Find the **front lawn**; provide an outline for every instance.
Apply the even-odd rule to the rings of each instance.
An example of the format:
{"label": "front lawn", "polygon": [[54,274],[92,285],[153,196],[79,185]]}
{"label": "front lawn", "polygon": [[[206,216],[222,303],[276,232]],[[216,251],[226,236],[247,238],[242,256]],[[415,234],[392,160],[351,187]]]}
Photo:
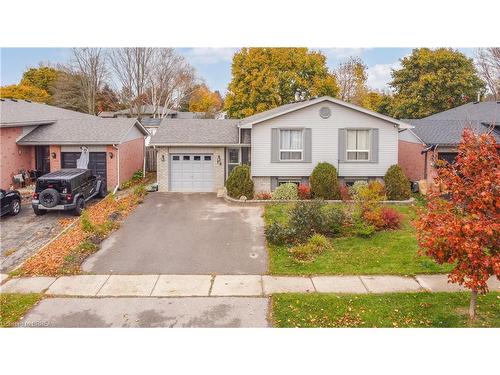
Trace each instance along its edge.
{"label": "front lawn", "polygon": [[470,323],[468,315],[470,293],[463,293],[402,293],[371,295],[298,294],[280,294],[272,297],[272,308],[273,322],[275,327],[375,327],[479,327],[500,327],[500,293],[489,293],[478,298],[478,308],[476,321]]}
{"label": "front lawn", "polygon": [[42,298],[42,294],[0,294],[0,327],[10,327],[15,323],[32,307]]}
{"label": "front lawn", "polygon": [[[340,274],[381,274],[410,275],[430,273],[443,273],[448,271],[452,268],[448,265],[440,266],[429,258],[418,256],[418,247],[415,235],[415,230],[410,223],[415,214],[415,209],[410,206],[397,206],[396,209],[403,214],[405,218],[402,229],[394,230],[377,231],[370,238],[362,238],[351,235],[346,235],[332,239],[333,250],[328,251],[318,256],[313,262],[305,263],[296,261],[289,253],[286,246],[278,246],[269,244],[270,274],[293,275]],[[275,222],[286,223],[291,204],[266,205],[264,217],[267,226]]]}

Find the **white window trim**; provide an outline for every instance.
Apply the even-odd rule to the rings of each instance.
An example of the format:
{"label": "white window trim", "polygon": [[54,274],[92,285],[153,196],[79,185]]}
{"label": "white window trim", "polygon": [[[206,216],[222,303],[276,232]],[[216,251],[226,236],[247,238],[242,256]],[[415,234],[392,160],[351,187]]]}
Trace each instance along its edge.
{"label": "white window trim", "polygon": [[[279,161],[284,162],[299,162],[304,160],[304,129],[302,128],[297,129],[291,128],[280,128],[279,131],[279,146],[280,144],[279,153]],[[282,131],[300,131],[301,133],[301,149],[293,149],[292,150],[286,149],[281,149],[281,137]],[[301,158],[299,159],[283,159],[282,156],[282,152],[300,152],[301,154]]]}
{"label": "white window trim", "polygon": [[[231,147],[227,148],[227,153],[226,157],[227,163],[226,174],[226,178],[228,178],[230,173],[229,168],[230,170],[229,166],[236,166],[241,165],[242,156],[241,147]],[[231,163],[230,160],[230,149],[237,149],[238,151],[238,163]]]}
{"label": "white window trim", "polygon": [[[371,158],[371,129],[367,129],[359,128],[361,129],[354,128],[350,128],[352,129],[346,129],[345,136],[346,137],[345,141],[346,147],[345,160],[348,162],[370,162]],[[368,143],[370,148],[368,149],[355,149],[357,150],[349,149],[347,148],[348,140],[348,132],[351,131],[368,131]],[[365,152],[369,153],[367,159],[349,159],[349,152]]]}

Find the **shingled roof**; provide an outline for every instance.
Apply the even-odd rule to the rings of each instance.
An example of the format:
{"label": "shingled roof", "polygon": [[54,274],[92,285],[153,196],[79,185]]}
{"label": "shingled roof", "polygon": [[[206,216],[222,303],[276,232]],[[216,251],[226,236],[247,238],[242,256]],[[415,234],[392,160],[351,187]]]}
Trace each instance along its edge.
{"label": "shingled roof", "polygon": [[492,127],[494,128],[493,135],[500,144],[500,102],[482,102],[470,103],[420,119],[401,120],[415,126],[411,131],[421,139],[425,144],[457,145],[460,141],[465,128],[471,128],[475,133],[480,134],[487,133]]}
{"label": "shingled roof", "polygon": [[151,139],[150,145],[227,145],[238,144],[238,126],[239,120],[192,119],[163,119],[156,133]]}

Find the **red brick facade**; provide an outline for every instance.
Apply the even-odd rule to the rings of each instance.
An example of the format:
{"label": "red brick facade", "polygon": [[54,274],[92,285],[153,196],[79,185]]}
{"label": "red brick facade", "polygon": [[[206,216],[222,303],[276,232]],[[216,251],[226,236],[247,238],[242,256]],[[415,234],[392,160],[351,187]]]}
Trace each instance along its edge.
{"label": "red brick facade", "polygon": [[20,146],[16,144],[16,140],[22,135],[22,127],[13,127],[9,128],[0,128],[0,187],[7,190],[12,184],[12,179],[13,175],[18,174],[20,170],[30,170],[35,169],[35,154],[33,146]]}
{"label": "red brick facade", "polygon": [[[50,145],[49,149],[50,167],[50,171],[56,171],[60,169],[61,169],[61,147],[58,145]],[[55,158],[53,158],[53,154],[55,154]]]}
{"label": "red brick facade", "polygon": [[425,155],[421,154],[421,152],[425,147],[424,145],[417,143],[408,142],[408,141],[399,140],[398,145],[398,163],[410,181],[418,181],[425,178],[424,177]]}
{"label": "red brick facade", "polygon": [[136,171],[143,169],[145,147],[143,138],[139,138],[123,143],[119,146],[120,154],[120,184],[130,179]]}

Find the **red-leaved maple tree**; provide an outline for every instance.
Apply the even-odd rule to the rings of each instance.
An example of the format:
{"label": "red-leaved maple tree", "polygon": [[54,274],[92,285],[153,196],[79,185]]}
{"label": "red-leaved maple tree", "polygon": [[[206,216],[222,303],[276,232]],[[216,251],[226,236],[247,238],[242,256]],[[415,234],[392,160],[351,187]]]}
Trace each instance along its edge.
{"label": "red-leaved maple tree", "polygon": [[440,264],[447,263],[456,265],[448,276],[449,282],[461,284],[472,291],[469,312],[471,319],[475,318],[478,293],[488,292],[487,280],[493,275],[500,279],[500,158],[495,139],[491,134],[476,135],[471,129],[465,129],[462,140],[458,148],[458,155],[453,164],[443,163],[438,169],[434,187],[428,195],[427,207],[416,222],[418,242],[421,250]]}

